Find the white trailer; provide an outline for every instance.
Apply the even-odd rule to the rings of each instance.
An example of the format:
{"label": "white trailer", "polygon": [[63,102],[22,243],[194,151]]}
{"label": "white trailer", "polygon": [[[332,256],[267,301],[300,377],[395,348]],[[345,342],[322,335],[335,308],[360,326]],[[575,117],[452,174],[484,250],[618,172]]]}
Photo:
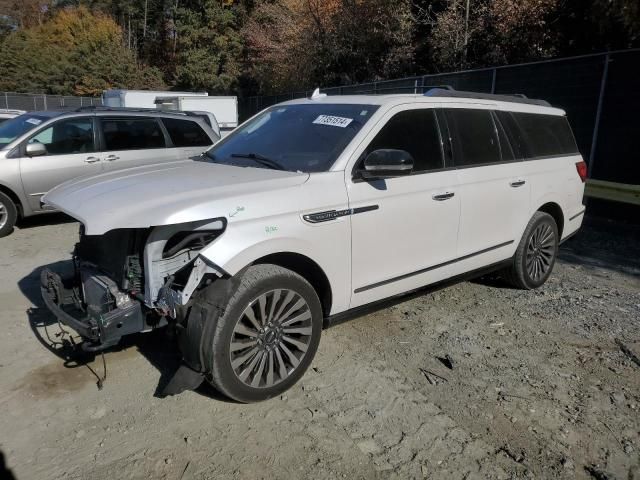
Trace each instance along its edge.
{"label": "white trailer", "polygon": [[177,92],[159,91],[137,90],[111,89],[109,90],[104,90],[102,96],[102,102],[104,106],[118,108],[148,108],[152,109],[156,108],[156,98],[160,96],[177,95],[185,98],[192,97],[196,97],[200,98],[209,96],[207,92]]}
{"label": "white trailer", "polygon": [[238,112],[237,97],[233,96],[216,96],[196,97],[192,95],[187,96],[174,92],[165,92],[165,96],[158,96],[155,101],[157,108],[164,110],[172,110],[187,111],[203,113],[209,113],[214,115],[220,128],[222,137],[238,126]]}

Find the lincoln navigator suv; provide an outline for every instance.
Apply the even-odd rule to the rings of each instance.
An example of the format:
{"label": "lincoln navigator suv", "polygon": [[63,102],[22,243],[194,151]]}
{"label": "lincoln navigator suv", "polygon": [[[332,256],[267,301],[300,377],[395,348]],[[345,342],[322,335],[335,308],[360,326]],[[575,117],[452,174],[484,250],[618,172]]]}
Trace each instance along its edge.
{"label": "lincoln navigator suv", "polygon": [[583,195],[586,169],[564,112],[541,100],[434,89],[423,95],[327,96],[316,93],[310,98],[281,103],[260,112],[197,159],[128,169],[64,183],[45,195],[43,203],[71,215],[82,224],[73,256],[75,274],[69,278],[46,269],[41,273],[42,297],[54,316],[84,337],[83,349],[96,352],[117,344],[122,336],[169,326],[175,329],[184,362],[174,377],[180,389],[195,388],[205,379],[223,393],[239,402],[254,402],[274,397],[297,383],[314,358],[323,327],[389,298],[454,279],[498,271],[516,288],[533,289],[542,286],[552,273],[560,243],[578,231],[584,217]]}

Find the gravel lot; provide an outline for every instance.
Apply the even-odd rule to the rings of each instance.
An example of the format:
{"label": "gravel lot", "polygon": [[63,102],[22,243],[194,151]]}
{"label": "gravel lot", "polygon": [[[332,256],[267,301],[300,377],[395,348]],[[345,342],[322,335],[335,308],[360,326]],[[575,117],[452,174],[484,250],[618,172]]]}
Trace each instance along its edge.
{"label": "gravel lot", "polygon": [[[64,358],[67,348],[53,347],[47,337],[58,343],[57,328],[39,300],[38,272],[41,267],[66,263],[78,231],[78,225],[58,215],[29,221],[9,237],[0,240],[0,325],[0,450],[17,479],[58,479],[165,478],[170,479],[353,478],[549,478],[640,479],[640,369],[614,341],[619,340],[640,357],[640,231],[593,221],[562,248],[561,259],[548,283],[536,292],[513,291],[492,277],[463,283],[412,298],[325,331],[313,367],[298,385],[281,397],[261,404],[241,405],[226,401],[209,388],[161,399],[157,394],[179,362],[175,347],[164,331],[133,337],[125,346],[105,354],[108,376],[101,391],[89,367]],[[103,373],[100,356],[88,365],[99,374]],[[445,366],[447,354],[454,368]]]}

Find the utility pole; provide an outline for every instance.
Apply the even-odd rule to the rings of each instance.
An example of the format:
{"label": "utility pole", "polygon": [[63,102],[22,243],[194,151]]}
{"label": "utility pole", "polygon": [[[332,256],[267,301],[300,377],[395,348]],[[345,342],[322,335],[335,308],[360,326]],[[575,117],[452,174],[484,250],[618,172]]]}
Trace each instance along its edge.
{"label": "utility pole", "polygon": [[469,16],[470,0],[466,0],[465,19],[464,36],[463,59],[463,64],[466,64],[467,58],[467,53],[469,36],[468,31]]}
{"label": "utility pole", "polygon": [[146,38],[147,22],[148,1],[149,0],[145,0],[144,9],[144,14],[143,33],[143,39],[145,39]]}

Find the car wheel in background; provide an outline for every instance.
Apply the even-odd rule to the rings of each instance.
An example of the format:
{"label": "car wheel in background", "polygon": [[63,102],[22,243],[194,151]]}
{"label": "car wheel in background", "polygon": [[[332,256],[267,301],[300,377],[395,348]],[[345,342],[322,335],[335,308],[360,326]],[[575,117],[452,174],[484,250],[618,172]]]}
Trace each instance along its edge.
{"label": "car wheel in background", "polygon": [[0,237],[4,237],[12,232],[17,218],[17,209],[11,198],[0,191]]}

